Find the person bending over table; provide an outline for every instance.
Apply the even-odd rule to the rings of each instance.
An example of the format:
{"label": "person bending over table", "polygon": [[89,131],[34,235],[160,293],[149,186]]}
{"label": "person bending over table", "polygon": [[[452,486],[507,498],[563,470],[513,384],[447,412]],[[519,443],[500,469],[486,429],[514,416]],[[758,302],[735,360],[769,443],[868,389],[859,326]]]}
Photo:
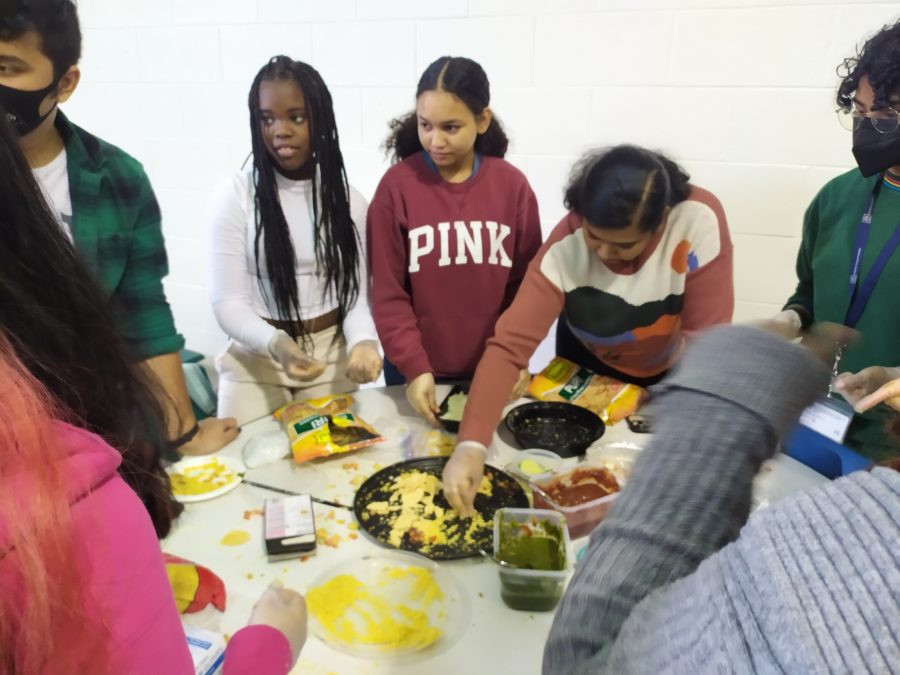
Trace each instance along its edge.
{"label": "person bending over table", "polygon": [[624,145],[589,153],[575,167],[564,200],[570,212],[555,228],[530,265],[511,307],[501,316],[476,371],[459,434],[459,442],[444,472],[444,489],[450,503],[460,513],[469,513],[482,475],[486,451],[517,376],[558,317],[556,353],[594,372],[645,386],[657,382],[680,357],[688,336],[716,324],[730,322],[734,306],[732,248],[724,212],[715,195],[689,183],[689,176],[666,156],[639,147]]}

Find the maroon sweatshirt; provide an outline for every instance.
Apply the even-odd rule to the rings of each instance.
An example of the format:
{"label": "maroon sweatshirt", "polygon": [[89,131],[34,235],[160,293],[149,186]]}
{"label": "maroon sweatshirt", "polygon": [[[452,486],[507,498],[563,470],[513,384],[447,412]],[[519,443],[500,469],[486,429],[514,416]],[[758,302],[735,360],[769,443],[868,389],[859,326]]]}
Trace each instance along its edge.
{"label": "maroon sweatshirt", "polygon": [[471,378],[498,319],[514,297],[528,265],[542,243],[537,201],[524,174],[500,158],[485,157],[477,173],[464,183],[449,183],[429,168],[420,152],[391,167],[379,184],[367,215],[367,243],[372,281],[373,316],[386,356],[409,381],[426,371],[441,377]]}

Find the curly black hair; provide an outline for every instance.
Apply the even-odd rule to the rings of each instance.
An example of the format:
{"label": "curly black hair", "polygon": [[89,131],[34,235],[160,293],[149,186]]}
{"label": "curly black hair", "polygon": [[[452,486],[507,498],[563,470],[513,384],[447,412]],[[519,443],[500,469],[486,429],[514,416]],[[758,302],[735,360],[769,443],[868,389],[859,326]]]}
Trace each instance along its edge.
{"label": "curly black hair", "polygon": [[855,56],[845,58],[837,68],[837,73],[842,79],[837,92],[836,101],[839,109],[848,110],[853,106],[853,96],[862,77],[867,76],[875,94],[873,109],[887,108],[897,103],[890,101],[891,97],[900,94],[900,20],[891,25],[886,25],[876,34],[867,40]]}

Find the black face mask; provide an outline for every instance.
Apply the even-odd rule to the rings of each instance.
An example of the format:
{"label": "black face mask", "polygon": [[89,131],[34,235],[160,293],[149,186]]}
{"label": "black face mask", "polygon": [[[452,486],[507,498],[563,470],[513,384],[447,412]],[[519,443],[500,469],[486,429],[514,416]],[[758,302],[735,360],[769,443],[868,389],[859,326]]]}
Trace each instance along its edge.
{"label": "black face mask", "polygon": [[862,120],[860,125],[853,133],[853,142],[852,151],[861,172],[866,178],[895,166],[900,165],[900,129],[889,133],[880,133],[866,120]]}
{"label": "black face mask", "polygon": [[8,119],[19,136],[25,136],[39,126],[55,108],[56,104],[42,116],[39,111],[41,104],[47,95],[57,87],[58,79],[43,89],[31,91],[20,90],[0,85],[0,108],[5,112]]}

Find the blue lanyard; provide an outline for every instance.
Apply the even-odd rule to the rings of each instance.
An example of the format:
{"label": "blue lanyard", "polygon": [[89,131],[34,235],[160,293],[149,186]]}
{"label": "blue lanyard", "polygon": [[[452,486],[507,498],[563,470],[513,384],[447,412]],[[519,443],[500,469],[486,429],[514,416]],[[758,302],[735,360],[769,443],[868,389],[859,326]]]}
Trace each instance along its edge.
{"label": "blue lanyard", "polygon": [[874,187],[857,228],[852,265],[849,282],[849,293],[850,301],[843,324],[853,329],[857,324],[887,263],[900,244],[900,222],[879,254],[869,273],[863,281],[859,283],[863,253],[866,247],[871,228],[873,208],[882,182],[880,179]]}

